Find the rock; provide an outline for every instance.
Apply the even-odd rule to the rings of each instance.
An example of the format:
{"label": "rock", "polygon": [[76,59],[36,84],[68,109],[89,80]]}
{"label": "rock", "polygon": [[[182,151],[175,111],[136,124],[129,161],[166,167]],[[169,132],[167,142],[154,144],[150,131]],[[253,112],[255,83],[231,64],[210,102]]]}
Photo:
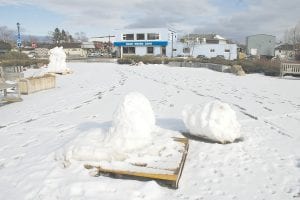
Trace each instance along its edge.
{"label": "rock", "polygon": [[136,64],[138,66],[143,66],[145,64],[141,61]]}
{"label": "rock", "polygon": [[242,65],[233,65],[231,68],[231,73],[232,73],[239,76],[244,76],[245,74],[245,73],[242,67],[240,66]]}

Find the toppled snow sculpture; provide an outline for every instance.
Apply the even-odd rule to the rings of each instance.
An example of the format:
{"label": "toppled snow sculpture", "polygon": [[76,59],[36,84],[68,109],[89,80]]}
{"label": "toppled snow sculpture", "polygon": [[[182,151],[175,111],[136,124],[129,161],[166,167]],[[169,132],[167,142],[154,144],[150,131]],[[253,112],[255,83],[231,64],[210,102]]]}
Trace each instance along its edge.
{"label": "toppled snow sculpture", "polygon": [[193,136],[194,135],[209,138],[209,139],[223,143],[232,142],[236,139],[240,137],[240,124],[238,123],[235,111],[227,104],[219,101],[215,101],[207,104],[203,107],[199,106],[188,106],[184,109],[183,113],[183,120],[187,128]]}
{"label": "toppled snow sculpture", "polygon": [[151,144],[152,140],[151,132],[155,129],[155,117],[151,105],[149,101],[145,96],[137,92],[133,92],[126,95],[123,100],[115,112],[113,118],[113,125],[109,132],[109,142],[112,144],[113,148],[126,152],[141,148]]}
{"label": "toppled snow sculpture", "polygon": [[173,158],[182,157],[182,152],[183,144],[173,139],[177,132],[160,128],[155,125],[155,116],[149,101],[144,95],[136,92],[133,92],[126,95],[117,108],[113,116],[112,126],[108,127],[101,127],[90,129],[85,132],[80,132],[75,139],[71,141],[64,147],[55,154],[55,159],[63,161],[63,166],[66,167],[72,163],[78,161],[88,163],[93,165],[106,164],[117,162],[134,163],[146,163],[153,160],[159,160],[164,157]]}
{"label": "toppled snow sculpture", "polygon": [[53,73],[65,73],[70,72],[70,69],[66,67],[66,55],[63,49],[63,47],[55,47],[49,51],[50,54],[49,59],[50,61],[48,65],[48,72]]}

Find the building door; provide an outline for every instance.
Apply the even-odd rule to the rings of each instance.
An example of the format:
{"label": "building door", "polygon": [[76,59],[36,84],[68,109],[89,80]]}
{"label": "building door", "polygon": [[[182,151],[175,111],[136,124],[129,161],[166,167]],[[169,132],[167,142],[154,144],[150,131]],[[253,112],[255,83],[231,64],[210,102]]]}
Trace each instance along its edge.
{"label": "building door", "polygon": [[164,57],[166,56],[166,47],[161,47],[161,56]]}

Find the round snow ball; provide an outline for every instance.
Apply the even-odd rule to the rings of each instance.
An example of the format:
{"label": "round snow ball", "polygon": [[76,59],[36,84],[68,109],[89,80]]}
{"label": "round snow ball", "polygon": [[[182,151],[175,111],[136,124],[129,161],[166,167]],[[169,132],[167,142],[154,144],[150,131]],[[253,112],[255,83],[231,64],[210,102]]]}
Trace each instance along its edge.
{"label": "round snow ball", "polygon": [[118,107],[113,117],[113,125],[110,131],[110,139],[114,146],[114,147],[121,148],[124,150],[131,150],[144,147],[152,142],[151,133],[155,127],[155,117],[151,105],[149,101],[145,96],[137,92],[133,92],[126,95],[123,100]]}
{"label": "round snow ball", "polygon": [[209,138],[209,139],[223,143],[232,142],[236,139],[240,137],[240,125],[237,119],[235,111],[227,104],[219,101],[215,101],[207,103],[204,107],[198,106],[188,106],[184,109],[183,114],[183,120],[187,128],[193,136],[194,135]]}

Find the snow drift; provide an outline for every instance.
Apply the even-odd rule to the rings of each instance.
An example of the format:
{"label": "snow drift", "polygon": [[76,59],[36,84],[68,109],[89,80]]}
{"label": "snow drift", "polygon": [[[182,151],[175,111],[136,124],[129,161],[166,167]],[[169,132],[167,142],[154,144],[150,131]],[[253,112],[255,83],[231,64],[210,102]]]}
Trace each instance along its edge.
{"label": "snow drift", "polygon": [[187,128],[193,136],[194,135],[209,138],[209,139],[223,143],[232,142],[236,139],[240,137],[240,125],[237,119],[235,111],[227,104],[219,101],[208,102],[205,106],[194,105],[192,106],[186,106],[182,113],[183,115],[183,120]]}

